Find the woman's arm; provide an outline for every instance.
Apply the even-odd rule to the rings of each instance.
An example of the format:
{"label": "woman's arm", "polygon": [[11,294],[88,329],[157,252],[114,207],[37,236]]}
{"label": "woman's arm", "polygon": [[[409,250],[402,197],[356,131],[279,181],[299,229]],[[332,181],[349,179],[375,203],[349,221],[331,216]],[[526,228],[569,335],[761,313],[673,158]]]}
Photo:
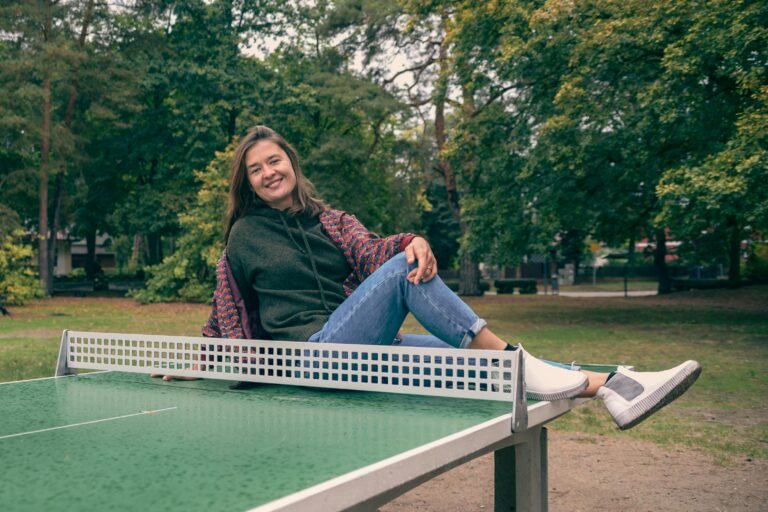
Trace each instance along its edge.
{"label": "woman's arm", "polygon": [[396,254],[405,250],[415,236],[409,233],[404,233],[383,238],[367,229],[354,215],[338,210],[329,210],[321,215],[320,219],[323,224],[323,229],[344,255],[357,280],[361,282]]}
{"label": "woman's arm", "polygon": [[429,280],[436,274],[436,265],[433,253],[427,241],[423,238],[410,233],[403,233],[382,238],[367,229],[355,216],[345,212],[336,210],[330,210],[320,215],[324,230],[344,254],[355,275],[361,281],[377,270],[381,265],[400,252],[406,252],[409,263],[416,261],[420,264],[410,277],[413,283],[418,273],[418,281]]}

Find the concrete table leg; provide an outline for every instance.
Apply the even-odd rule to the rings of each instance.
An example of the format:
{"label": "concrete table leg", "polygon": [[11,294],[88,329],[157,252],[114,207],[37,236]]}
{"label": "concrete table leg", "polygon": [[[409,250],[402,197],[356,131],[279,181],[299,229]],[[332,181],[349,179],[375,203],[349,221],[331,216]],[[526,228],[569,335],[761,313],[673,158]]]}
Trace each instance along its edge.
{"label": "concrete table leg", "polygon": [[496,451],[494,455],[495,469],[495,512],[546,512],[548,496],[547,467],[547,433],[545,428],[536,426],[522,435],[519,443]]}

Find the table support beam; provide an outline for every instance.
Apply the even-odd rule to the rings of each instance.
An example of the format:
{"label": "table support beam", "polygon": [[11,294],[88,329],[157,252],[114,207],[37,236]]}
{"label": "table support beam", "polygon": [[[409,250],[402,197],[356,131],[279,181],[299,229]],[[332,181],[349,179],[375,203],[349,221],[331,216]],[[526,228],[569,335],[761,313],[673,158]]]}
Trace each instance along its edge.
{"label": "table support beam", "polygon": [[539,426],[531,429],[524,434],[528,439],[521,443],[497,450],[494,454],[494,467],[495,488],[494,511],[499,512],[546,512],[548,496],[547,467],[547,432],[545,428]]}

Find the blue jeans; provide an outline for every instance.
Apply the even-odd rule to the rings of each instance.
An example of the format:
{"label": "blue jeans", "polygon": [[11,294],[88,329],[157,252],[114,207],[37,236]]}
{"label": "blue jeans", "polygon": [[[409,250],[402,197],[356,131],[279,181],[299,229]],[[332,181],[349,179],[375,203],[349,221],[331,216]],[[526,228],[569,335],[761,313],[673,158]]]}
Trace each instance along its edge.
{"label": "blue jeans", "polygon": [[[467,348],[476,334],[487,325],[437,276],[430,281],[414,285],[405,278],[417,264],[408,264],[404,253],[400,253],[389,260],[370,276],[332,313],[322,329],[308,339],[312,342],[320,342],[414,346],[446,348]],[[403,335],[400,340],[395,339],[409,311],[433,335]]]}

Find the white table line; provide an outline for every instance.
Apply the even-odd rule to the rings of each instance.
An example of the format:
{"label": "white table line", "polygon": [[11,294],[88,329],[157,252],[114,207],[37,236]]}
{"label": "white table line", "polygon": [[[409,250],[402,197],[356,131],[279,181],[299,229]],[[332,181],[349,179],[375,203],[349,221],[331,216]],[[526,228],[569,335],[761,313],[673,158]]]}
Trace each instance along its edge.
{"label": "white table line", "polygon": [[57,430],[104,422],[144,415],[157,413],[177,409],[177,406],[154,410],[143,411],[136,413],[113,417],[88,421],[79,423],[60,426],[43,429],[0,436],[0,440],[34,434]]}

